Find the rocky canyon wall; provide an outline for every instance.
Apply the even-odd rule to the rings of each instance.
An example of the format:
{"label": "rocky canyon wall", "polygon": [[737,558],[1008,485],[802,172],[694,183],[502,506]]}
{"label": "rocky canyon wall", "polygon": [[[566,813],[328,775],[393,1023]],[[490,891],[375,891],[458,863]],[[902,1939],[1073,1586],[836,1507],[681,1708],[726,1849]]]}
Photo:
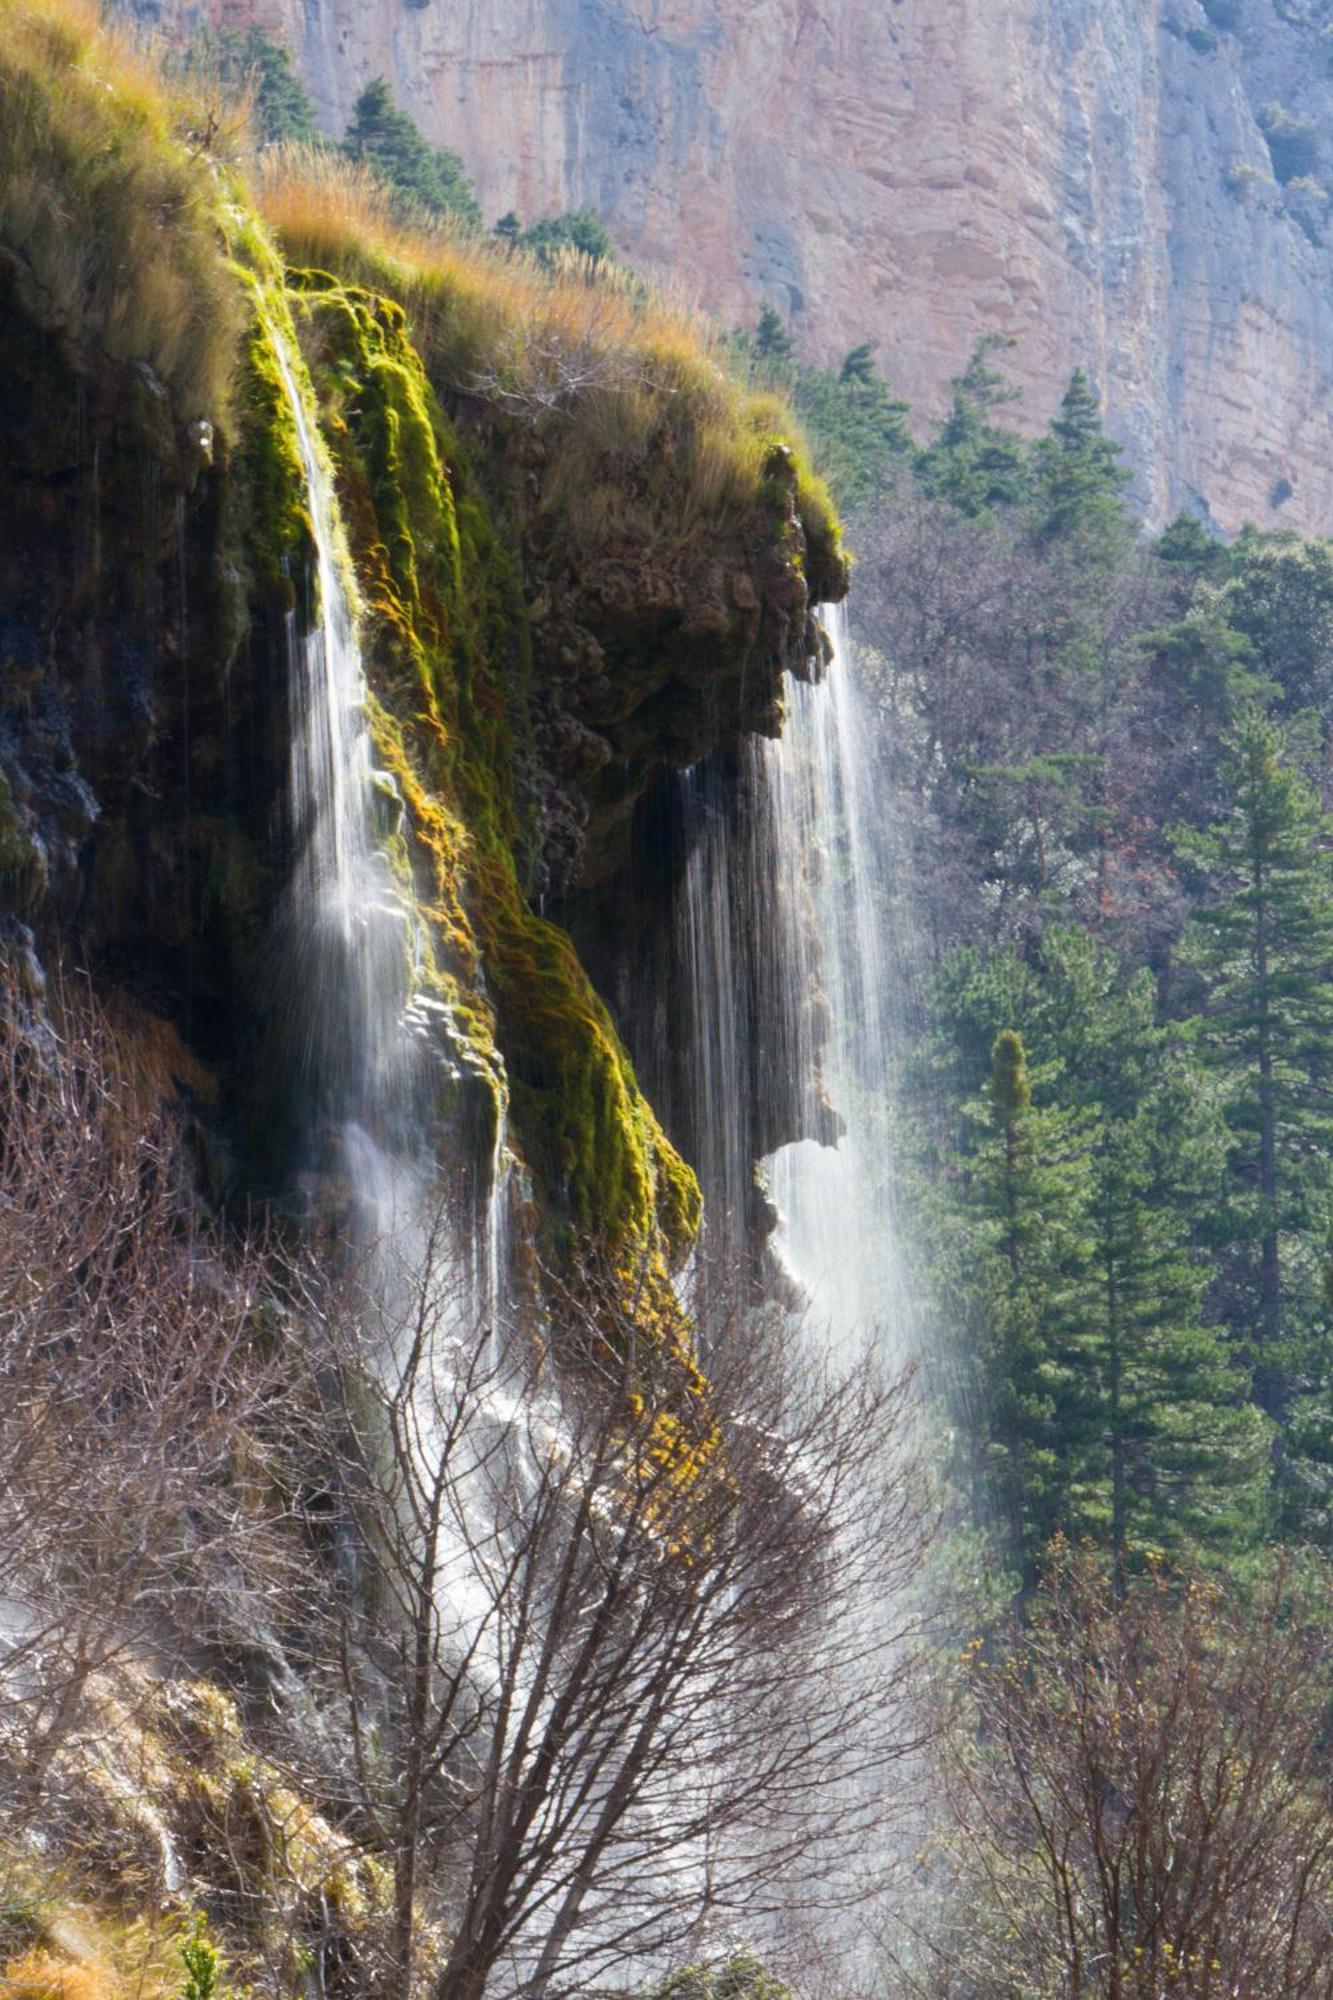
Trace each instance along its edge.
{"label": "rocky canyon wall", "polygon": [[[872,338],[885,376],[922,412],[934,412],[979,334],[1012,336],[1019,423],[1044,423],[1073,366],[1084,365],[1100,386],[1112,430],[1128,447],[1141,502],[1155,521],[1186,505],[1232,530],[1246,519],[1333,532],[1333,234],[1324,223],[1333,152],[1318,135],[1333,124],[1333,7],[1324,0],[462,0],[196,0],[216,20],[262,17],[289,38],[330,130],[339,131],[363,82],[384,73],[428,135],[462,153],[490,219],[513,207],[525,219],[588,203],[606,219],[624,256],[654,278],[685,285],[725,318],[749,322],[765,298],[789,316],[806,354],[826,360]],[[1271,143],[1274,105],[1298,128],[1295,152]]]}

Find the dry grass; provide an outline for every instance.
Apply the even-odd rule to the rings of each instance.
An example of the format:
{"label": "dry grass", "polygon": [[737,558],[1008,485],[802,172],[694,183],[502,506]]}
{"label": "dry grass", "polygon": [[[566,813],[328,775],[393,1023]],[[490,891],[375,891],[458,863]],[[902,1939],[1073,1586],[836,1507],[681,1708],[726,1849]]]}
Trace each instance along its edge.
{"label": "dry grass", "polygon": [[224,261],[221,227],[225,197],[211,160],[177,130],[182,117],[146,57],[100,23],[92,0],[0,0],[0,258],[15,275],[25,307],[45,326],[64,335],[85,362],[140,363],[167,389],[178,421],[224,414],[240,313],[239,293]]}
{"label": "dry grass", "polygon": [[115,2000],[121,1990],[119,1981],[107,1967],[93,1962],[63,1959],[48,1951],[38,1949],[25,1954],[5,1967],[0,1977],[0,2000]]}
{"label": "dry grass", "polygon": [[[615,526],[671,544],[728,532],[766,501],[765,458],[778,439],[793,447],[806,532],[826,548],[836,542],[835,516],[786,405],[751,393],[730,373],[714,328],[686,306],[651,296],[630,276],[573,258],[554,272],[445,227],[410,229],[394,219],[385,192],[367,172],[332,155],[278,148],[255,163],[258,202],[292,263],[313,265],[390,293],[404,304],[431,377],[445,393],[477,395],[509,422],[541,431],[549,456],[544,502],[573,544],[601,541]],[[16,274],[25,310],[68,339],[83,362],[141,363],[169,391],[175,419],[224,418],[244,302],[226,251],[243,220],[230,170],[216,159],[216,127],[164,85],[150,50],[100,24],[95,0],[0,0],[0,260]],[[213,152],[197,136],[204,122]]]}
{"label": "dry grass", "polygon": [[[416,230],[398,223],[374,178],[333,156],[276,148],[257,168],[258,202],[291,264],[315,266],[400,299],[433,382],[445,392],[477,395],[514,421],[540,431],[552,455],[543,499],[568,539],[599,543],[615,523],[680,542],[726,531],[764,499],[765,462],[776,441],[788,443],[796,460],[800,509],[808,530],[826,546],[836,543],[835,515],[827,490],[813,472],[795,416],[778,398],[753,395],[729,370],[716,329],[689,307],[649,294],[632,276],[572,257],[554,271],[447,228]],[[635,506],[626,514],[627,485],[636,488]],[[658,480],[635,477],[656,468]]]}

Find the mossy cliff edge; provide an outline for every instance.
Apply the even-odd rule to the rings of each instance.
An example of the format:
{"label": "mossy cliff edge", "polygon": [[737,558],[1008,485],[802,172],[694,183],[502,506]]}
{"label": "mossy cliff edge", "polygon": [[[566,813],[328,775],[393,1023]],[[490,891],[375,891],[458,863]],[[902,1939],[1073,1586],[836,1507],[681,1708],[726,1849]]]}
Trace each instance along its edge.
{"label": "mossy cliff edge", "polygon": [[807,671],[818,647],[809,607],[846,589],[835,521],[777,406],[742,393],[686,321],[576,270],[552,281],[487,253],[391,230],[366,189],[293,163],[261,196],[270,221],[132,62],[79,15],[26,0],[0,4],[0,432],[0,893],[8,918],[51,944],[70,936],[97,976],[169,1019],[219,1084],[204,1153],[217,1190],[279,1183],[290,1136],[261,1102],[268,954],[283,876],[287,648],[313,606],[304,479],[272,342],[300,341],[356,567],[376,753],[404,809],[387,811],[383,842],[430,945],[413,974],[471,1074],[510,1099],[510,1130],[554,1237],[681,1253],[698,1225],[698,1188],[640,1090],[619,1034],[569,938],[542,908],[590,885],[611,896],[626,874],[633,810],[656,773],[780,724],[783,673]]}

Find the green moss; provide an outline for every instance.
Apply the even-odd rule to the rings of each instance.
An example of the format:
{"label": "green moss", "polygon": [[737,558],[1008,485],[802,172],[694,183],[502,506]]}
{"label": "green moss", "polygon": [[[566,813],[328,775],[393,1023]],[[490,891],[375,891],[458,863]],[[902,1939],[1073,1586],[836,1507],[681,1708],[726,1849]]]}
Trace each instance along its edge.
{"label": "green moss", "polygon": [[238,262],[235,272],[250,301],[250,324],[243,342],[235,405],[236,437],[234,460],[236,516],[241,524],[243,545],[259,596],[287,610],[296,604],[295,580],[308,568],[314,553],[299,435],[279,362],[276,341],[286,335],[293,355],[297,352],[295,335],[283,294],[264,278]]}
{"label": "green moss", "polygon": [[632,1065],[565,932],[530,909],[521,884],[525,821],[516,799],[516,744],[526,723],[529,646],[511,557],[497,533],[456,436],[444,418],[395,303],[319,274],[302,274],[298,310],[315,373],[366,604],[376,747],[409,807],[412,889],[436,945],[436,962],[426,975],[450,1002],[483,1057],[498,1048],[509,1080],[515,1131],[552,1219],[619,1252],[680,1251],[698,1229],[700,1195],[693,1175],[668,1142],[634,1077]]}

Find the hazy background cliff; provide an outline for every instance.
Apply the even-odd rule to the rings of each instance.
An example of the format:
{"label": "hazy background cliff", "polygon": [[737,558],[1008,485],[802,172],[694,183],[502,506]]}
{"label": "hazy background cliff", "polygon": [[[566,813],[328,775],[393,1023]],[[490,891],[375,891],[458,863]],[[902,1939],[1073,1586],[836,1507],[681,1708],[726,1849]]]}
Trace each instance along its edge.
{"label": "hazy background cliff", "polygon": [[1155,520],[1190,505],[1231,529],[1247,518],[1326,532],[1333,524],[1329,380],[1333,364],[1333,233],[1326,230],[1333,11],[1328,0],[830,0],[313,0],[150,0],[144,11],[266,21],[288,37],[329,129],[340,132],[359,87],[382,73],[430,137],[461,152],[490,221],[512,208],[525,220],[586,204],[600,212],[624,255],[653,278],[679,280],[724,317],[750,321],[764,299],[788,315],[806,353],[825,360],[872,338],[884,375],[921,410],[932,412],[980,333],[1013,335],[1012,372],[1025,391],[1019,422],[1044,422],[1073,366],[1083,364],[1100,384],[1111,428],[1130,448],[1142,500]]}

